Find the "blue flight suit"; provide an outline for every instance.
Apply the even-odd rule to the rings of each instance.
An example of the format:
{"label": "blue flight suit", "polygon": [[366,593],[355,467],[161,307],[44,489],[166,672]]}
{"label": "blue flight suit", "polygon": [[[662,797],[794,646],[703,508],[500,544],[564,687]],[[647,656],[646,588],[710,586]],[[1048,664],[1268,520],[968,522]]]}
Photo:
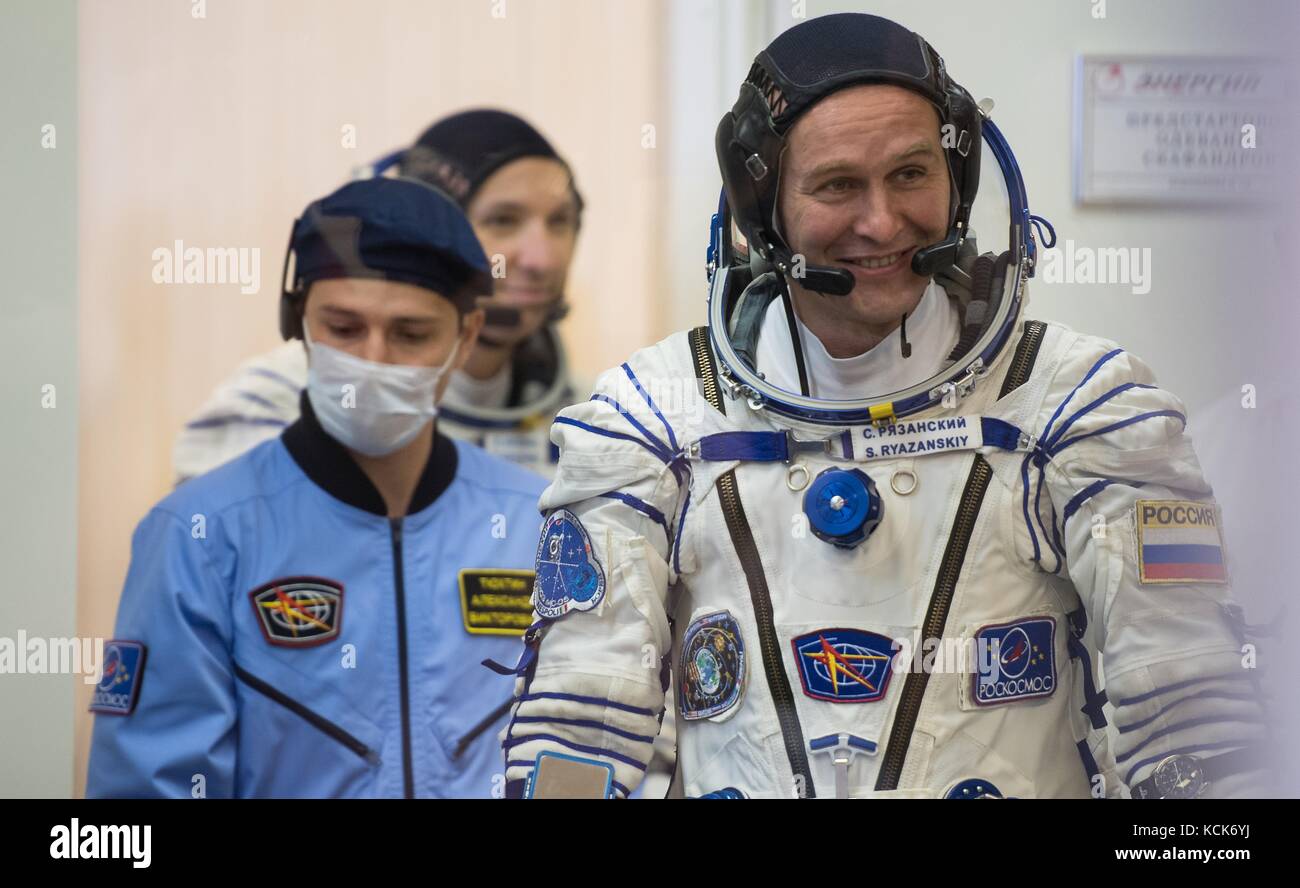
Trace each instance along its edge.
{"label": "blue flight suit", "polygon": [[530,620],[532,573],[539,528],[538,497],[546,482],[519,467],[435,432],[433,450],[404,519],[390,519],[379,493],[341,445],[323,431],[304,394],[301,419],[277,438],[178,488],[147,515],[134,532],[132,561],[93,709],[97,712],[89,766],[87,796],[328,797],[491,797],[505,789],[498,734],[505,722],[513,682],[480,665],[485,658],[513,664],[521,649],[519,636]]}

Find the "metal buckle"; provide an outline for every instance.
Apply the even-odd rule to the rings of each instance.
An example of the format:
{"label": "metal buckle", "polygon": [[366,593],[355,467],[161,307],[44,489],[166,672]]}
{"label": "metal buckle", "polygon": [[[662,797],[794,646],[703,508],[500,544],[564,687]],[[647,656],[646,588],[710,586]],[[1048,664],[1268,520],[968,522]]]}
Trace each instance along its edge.
{"label": "metal buckle", "polygon": [[949,393],[955,392],[958,403],[968,396],[978,381],[988,375],[989,370],[984,366],[982,358],[977,358],[958,379],[947,382],[929,391],[929,398],[944,400]]}
{"label": "metal buckle", "polygon": [[809,752],[828,754],[835,771],[836,798],[847,799],[849,795],[848,770],[853,759],[860,755],[874,755],[878,751],[876,742],[850,734],[841,732],[809,740]]}

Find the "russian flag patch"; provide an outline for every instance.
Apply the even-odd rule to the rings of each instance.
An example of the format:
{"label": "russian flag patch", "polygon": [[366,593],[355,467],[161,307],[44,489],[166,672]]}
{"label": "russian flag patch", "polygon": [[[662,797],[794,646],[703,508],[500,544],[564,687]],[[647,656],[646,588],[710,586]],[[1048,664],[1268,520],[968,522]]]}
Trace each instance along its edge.
{"label": "russian flag patch", "polygon": [[1219,510],[1215,501],[1139,500],[1136,504],[1140,582],[1145,584],[1164,583],[1226,583]]}

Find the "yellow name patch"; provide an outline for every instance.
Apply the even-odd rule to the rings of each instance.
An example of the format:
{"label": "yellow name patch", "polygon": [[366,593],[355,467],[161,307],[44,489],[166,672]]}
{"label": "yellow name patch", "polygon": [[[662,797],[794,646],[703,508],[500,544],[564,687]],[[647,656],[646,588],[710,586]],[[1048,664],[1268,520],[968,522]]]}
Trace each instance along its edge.
{"label": "yellow name patch", "polygon": [[459,572],[458,577],[464,627],[470,634],[482,634],[522,636],[532,621],[533,608],[531,602],[535,572],[530,569],[464,569]]}

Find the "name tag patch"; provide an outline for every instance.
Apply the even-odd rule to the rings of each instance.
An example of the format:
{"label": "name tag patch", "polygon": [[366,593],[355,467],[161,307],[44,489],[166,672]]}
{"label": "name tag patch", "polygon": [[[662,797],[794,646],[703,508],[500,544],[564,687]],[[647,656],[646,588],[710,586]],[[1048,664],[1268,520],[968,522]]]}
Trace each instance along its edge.
{"label": "name tag patch", "polygon": [[458,575],[463,621],[466,631],[475,634],[522,636],[532,621],[532,596],[535,573],[531,570],[499,569],[462,569]]}
{"label": "name tag patch", "polygon": [[917,420],[900,420],[889,424],[865,427],[852,441],[852,459],[859,460],[886,459],[937,452],[979,449],[983,444],[982,416],[958,416],[939,419]]}
{"label": "name tag patch", "polygon": [[1139,500],[1135,505],[1139,558],[1139,580],[1145,584],[1204,582],[1227,583],[1217,504],[1213,501]]}

